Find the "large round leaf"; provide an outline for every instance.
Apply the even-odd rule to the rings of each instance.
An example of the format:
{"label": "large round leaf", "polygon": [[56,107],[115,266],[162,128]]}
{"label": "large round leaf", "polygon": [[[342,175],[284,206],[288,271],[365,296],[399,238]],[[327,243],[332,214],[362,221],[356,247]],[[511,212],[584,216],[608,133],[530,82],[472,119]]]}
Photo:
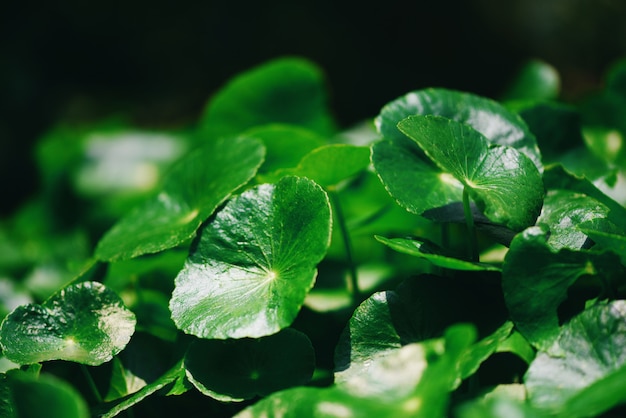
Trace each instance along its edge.
{"label": "large round leaf", "polygon": [[468,93],[438,88],[430,88],[409,93],[385,105],[376,119],[377,128],[384,138],[400,143],[406,143],[407,139],[397,128],[397,124],[402,120],[411,115],[437,115],[469,125],[486,137],[490,143],[512,147],[523,153],[532,160],[541,172],[541,157],[535,138],[521,118],[493,100]]}
{"label": "large round leaf", "polygon": [[311,343],[306,335],[295,330],[288,328],[276,334],[258,339],[218,340],[198,340],[190,346],[185,356],[185,366],[189,380],[204,394],[222,401],[239,401],[260,396],[266,396],[276,391],[308,383],[313,374],[315,366],[315,354]]}
{"label": "large round leaf", "polygon": [[98,243],[95,254],[98,259],[110,261],[132,258],[143,254],[158,252],[178,245],[192,237],[199,226],[236,189],[249,181],[255,174],[264,159],[265,149],[258,139],[246,137],[238,137],[212,141],[207,145],[192,152],[179,161],[167,175],[160,193],[132,211],[111,228]]}
{"label": "large round leaf", "polygon": [[251,69],[230,80],[209,102],[200,123],[200,130],[210,137],[237,135],[244,130],[260,125],[271,123],[281,123],[300,126],[322,134],[332,133],[335,129],[335,124],[327,106],[327,87],[323,72],[314,64],[304,59],[288,57],[274,60]]}
{"label": "large round leaf", "polygon": [[[626,402],[626,392],[624,388],[624,382],[626,362],[626,301],[619,300],[607,304],[597,305],[582,312],[563,327],[554,345],[547,351],[541,351],[531,364],[524,378],[530,401],[535,406],[563,414],[559,416],[595,416],[617,403]],[[596,410],[583,412],[578,409],[567,410],[567,403],[582,395],[587,398],[585,403],[581,402],[577,407],[591,408]],[[610,379],[614,373],[619,379],[614,382]],[[593,386],[597,386],[592,392],[586,393]]]}
{"label": "large round leaf", "polygon": [[[490,144],[486,137],[468,125],[438,116],[411,116],[399,122],[398,127],[403,133],[416,142],[425,153],[440,169],[438,176],[440,183],[449,183],[447,177],[452,177],[462,183],[470,192],[473,198],[489,219],[513,230],[521,230],[534,223],[541,209],[544,191],[541,175],[531,160],[523,154],[510,147]],[[440,206],[450,202],[442,201]],[[413,199],[420,199],[419,195]]]}
{"label": "large round leaf", "polygon": [[172,317],[179,328],[189,333],[206,338],[228,338],[259,337],[272,334],[290,325],[299,311],[306,295],[314,283],[317,272],[316,266],[325,255],[330,239],[331,216],[328,198],[325,192],[311,180],[291,176],[283,178],[277,185],[265,184],[245,192],[232,200],[208,223],[201,229],[197,243],[192,250],[184,267],[177,277],[170,305]]}
{"label": "large round leaf", "polygon": [[32,304],[18,307],[5,318],[0,329],[0,342],[4,355],[13,362],[20,364],[30,364],[51,360],[66,360],[91,365],[99,365],[110,360],[127,345],[135,329],[135,315],[125,307],[118,295],[98,282],[84,282],[69,286],[53,296],[42,305]]}

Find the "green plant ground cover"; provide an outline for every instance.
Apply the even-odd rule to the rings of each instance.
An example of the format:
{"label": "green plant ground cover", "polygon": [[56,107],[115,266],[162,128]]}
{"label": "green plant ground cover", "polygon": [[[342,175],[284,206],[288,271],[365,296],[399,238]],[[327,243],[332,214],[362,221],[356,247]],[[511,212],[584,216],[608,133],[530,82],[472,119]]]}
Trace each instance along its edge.
{"label": "green plant ground cover", "polygon": [[412,91],[382,106],[379,115],[354,128],[339,128],[328,106],[328,86],[322,69],[305,59],[284,56],[235,76],[212,97],[195,125],[184,129],[149,131],[118,120],[78,126],[58,125],[39,140],[36,152],[42,190],[10,218],[0,221],[0,418],[189,416],[224,417],[617,417],[626,415],[626,60],[614,64],[602,90],[574,104],[559,100],[558,74],[547,63],[532,61],[500,101],[441,87]]}

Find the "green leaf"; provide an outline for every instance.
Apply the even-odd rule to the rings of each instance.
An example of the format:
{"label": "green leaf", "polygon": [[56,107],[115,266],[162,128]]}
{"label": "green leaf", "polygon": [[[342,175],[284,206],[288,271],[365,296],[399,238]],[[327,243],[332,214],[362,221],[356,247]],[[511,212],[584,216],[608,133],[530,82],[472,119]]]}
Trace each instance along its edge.
{"label": "green leaf", "polygon": [[513,329],[513,322],[507,321],[490,335],[467,347],[459,359],[458,365],[459,375],[459,379],[465,379],[473,375],[479,368],[482,363],[489,358],[492,354],[496,352],[503,342],[510,336]]}
{"label": "green leaf", "polygon": [[156,380],[145,386],[131,395],[114,401],[98,405],[93,414],[103,418],[111,418],[128,409],[161,390],[174,386],[181,380],[185,378],[185,371],[182,360],[177,363],[169,370]]}
{"label": "green leaf", "polygon": [[426,259],[435,265],[441,267],[455,270],[468,271],[501,271],[498,267],[491,264],[466,261],[458,258],[451,254],[447,254],[446,250],[440,247],[434,243],[424,239],[414,238],[409,239],[399,238],[394,238],[390,239],[375,235],[375,239],[393,249],[402,253]]}
{"label": "green leaf", "polygon": [[256,138],[262,141],[267,151],[265,160],[259,170],[259,174],[264,175],[283,169],[295,167],[306,154],[323,145],[327,142],[326,138],[316,133],[302,127],[280,124],[272,124],[255,127],[245,131],[244,136]]}
{"label": "green leaf", "polygon": [[128,259],[144,254],[157,252],[174,247],[190,239],[203,221],[238,188],[248,182],[255,174],[263,160],[265,151],[263,145],[256,139],[245,137],[238,137],[212,141],[204,147],[194,150],[179,161],[166,176],[160,193],[132,211],[119,221],[102,237],[94,253],[98,259],[108,261]]}
{"label": "green leaf", "polygon": [[125,307],[118,295],[97,282],[84,282],[69,286],[54,295],[42,305],[32,304],[18,307],[3,320],[0,330],[0,344],[6,357],[19,364],[30,364],[51,360],[67,360],[94,366],[109,361],[127,345],[135,329],[135,315]]}
{"label": "green leaf", "polygon": [[458,325],[446,330],[444,338],[406,345],[380,358],[372,359],[369,372],[355,377],[354,379],[324,388],[296,388],[274,393],[235,416],[239,418],[263,416],[290,417],[317,417],[322,416],[347,417],[442,418],[446,415],[452,383],[456,380],[458,359],[475,337],[475,330],[469,325]]}
{"label": "green leaf", "polygon": [[596,248],[599,248],[609,250],[619,256],[623,265],[626,266],[626,232],[618,228],[612,223],[605,219],[593,219],[581,223],[577,225],[578,229],[591,238],[595,242]]}
{"label": "green leaf", "polygon": [[540,99],[544,100],[555,99],[558,97],[560,89],[560,76],[556,69],[551,65],[541,60],[534,59],[526,62],[518,72],[512,82],[503,95],[503,99],[508,100],[531,99]]}
{"label": "green leaf", "polygon": [[505,259],[502,276],[502,285],[505,301],[512,319],[518,329],[533,346],[544,350],[551,346],[559,331],[559,322],[558,311],[559,305],[566,300],[568,288],[584,275],[594,276],[606,283],[610,283],[612,277],[622,275],[617,257],[609,253],[601,253],[573,251],[565,248],[555,252],[548,242],[548,234],[545,228],[537,226],[529,228],[515,237]]}
{"label": "green leaf", "polygon": [[604,205],[609,208],[608,219],[623,230],[626,230],[626,208],[622,206],[608,196],[585,177],[577,176],[569,171],[559,164],[555,164],[546,168],[544,175],[544,181],[547,189],[564,189],[582,193],[597,200]]}
{"label": "green leaf", "polygon": [[184,364],[189,381],[205,395],[210,396],[221,401],[240,401],[258,396],[267,396],[273,392],[308,383],[312,376],[315,366],[315,354],[311,343],[306,335],[295,330],[287,328],[276,334],[258,339],[220,340],[198,340],[190,346],[185,356]]}
{"label": "green leaf", "polygon": [[21,371],[7,375],[0,375],[0,415],[4,418],[89,418],[90,414],[85,401],[77,391],[68,383],[51,375],[42,375],[37,378]]}
{"label": "green leaf", "polygon": [[416,143],[411,146],[403,144],[399,145],[389,140],[384,140],[373,143],[372,148],[372,161],[379,177],[385,188],[398,204],[409,212],[421,215],[427,210],[440,207],[462,201],[463,184],[451,175],[442,172],[432,165],[423,155]]}
{"label": "green leaf", "polygon": [[265,183],[234,198],[208,223],[201,229],[197,243],[193,248],[183,269],[176,278],[175,287],[170,304],[173,319],[180,329],[203,338],[228,338],[259,337],[272,334],[290,325],[299,311],[306,295],[315,282],[317,265],[323,258],[329,245],[331,222],[330,206],[326,193],[314,182],[305,178],[285,177],[275,185]]}
{"label": "green leaf", "polygon": [[606,218],[608,214],[609,209],[597,200],[583,194],[573,192],[564,190],[556,190],[547,193],[541,214],[537,220],[537,224],[543,224],[548,226],[550,234],[547,243],[555,250],[566,248],[573,250],[578,250],[584,247],[588,237],[575,226],[589,220]]}
{"label": "green leaf", "polygon": [[365,170],[370,165],[370,152],[369,147],[363,147],[345,144],[329,144],[316,149],[304,156],[298,165],[292,172],[296,175],[312,179],[323,187],[328,187],[335,186],[342,181],[347,179]]}
{"label": "green leaf", "polygon": [[[399,129],[417,143],[431,160],[441,169],[440,178],[451,176],[468,188],[473,198],[487,217],[494,222],[503,224],[513,230],[520,230],[534,223],[541,209],[544,192],[541,176],[534,164],[526,156],[507,146],[490,146],[488,140],[481,134],[469,126],[452,120],[436,116],[411,116],[398,123]],[[515,201],[516,205],[511,205],[510,201]]]}
{"label": "green leaf", "polygon": [[505,417],[526,418],[548,418],[547,414],[533,408],[527,404],[507,397],[503,395],[495,396],[466,403],[457,408],[455,418],[501,418]]}
{"label": "green leaf", "polygon": [[[563,327],[554,344],[546,351],[540,351],[528,370],[524,379],[531,404],[554,413],[559,413],[566,417],[594,416],[607,410],[616,404],[626,402],[626,391],[623,384],[626,367],[626,352],[623,348],[626,344],[626,301],[618,300],[610,303],[597,305],[582,312]],[[584,397],[589,403],[580,402],[579,396]],[[575,405],[583,410],[567,408]]]}
{"label": "green leaf", "polygon": [[[340,338],[335,353],[336,381],[350,380],[351,376],[366,373],[370,365],[370,359],[382,357],[404,345],[442,336],[447,327],[460,322],[475,324],[481,337],[489,336],[505,322],[505,312],[504,307],[498,296],[500,289],[478,286],[474,283],[463,283],[463,280],[426,275],[404,281],[395,291],[376,292],[357,308]],[[468,299],[468,292],[475,296]]]}
{"label": "green leaf", "polygon": [[385,105],[375,120],[377,128],[384,138],[388,139],[397,144],[405,144],[410,141],[397,129],[397,123],[411,115],[436,115],[469,125],[486,137],[491,144],[513,147],[530,158],[540,171],[542,170],[540,153],[535,138],[521,118],[493,100],[467,93],[438,88],[433,88],[411,92]]}
{"label": "green leaf", "polygon": [[321,134],[329,134],[335,130],[334,123],[327,106],[326,80],[321,70],[314,64],[304,59],[291,57],[277,59],[249,70],[233,78],[216,94],[210,100],[200,122],[200,131],[209,138],[236,135],[249,128],[270,123],[280,123],[300,126]]}
{"label": "green leaf", "polygon": [[535,136],[541,151],[543,163],[558,161],[563,153],[572,148],[572,144],[583,144],[581,117],[575,106],[557,102],[543,101],[527,101],[508,103],[507,107],[517,112],[523,119]]}

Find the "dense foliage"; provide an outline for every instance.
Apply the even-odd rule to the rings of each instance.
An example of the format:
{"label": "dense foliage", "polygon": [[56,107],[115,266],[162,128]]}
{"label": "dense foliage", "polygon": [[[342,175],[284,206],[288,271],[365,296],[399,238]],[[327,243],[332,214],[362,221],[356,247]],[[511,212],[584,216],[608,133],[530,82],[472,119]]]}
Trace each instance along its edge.
{"label": "dense foliage", "polygon": [[0,225],[0,340],[0,417],[228,416],[333,417],[608,417],[624,415],[626,368],[626,61],[616,63],[607,75],[604,89],[576,104],[559,101],[558,75],[548,64],[531,61],[501,101],[439,87],[414,91],[385,104],[373,120],[345,130],[337,126],[327,105],[327,85],[322,72],[312,62],[292,57],[274,60],[235,77],[210,99],[195,127],[173,131],[141,130],[119,119],[86,126],[59,125],[39,141],[36,154],[42,182],[40,194]]}

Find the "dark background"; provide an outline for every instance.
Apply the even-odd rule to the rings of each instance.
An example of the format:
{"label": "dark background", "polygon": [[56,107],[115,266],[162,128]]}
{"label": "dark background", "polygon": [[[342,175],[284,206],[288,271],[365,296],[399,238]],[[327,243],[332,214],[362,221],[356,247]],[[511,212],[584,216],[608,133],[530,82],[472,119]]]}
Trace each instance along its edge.
{"label": "dark background", "polygon": [[252,2],[230,1],[113,0],[23,1],[4,2],[0,9],[0,174],[2,178],[0,216],[8,216],[39,187],[31,153],[33,143],[56,122],[93,120],[122,112],[130,115],[136,125],[150,127],[183,126],[194,122],[211,94],[231,76],[267,60],[284,55],[303,55],[320,65],[327,74],[331,95],[331,106],[340,124],[345,127],[376,115],[383,104],[413,89],[434,86],[453,88],[497,98],[522,63],[529,58],[545,59],[561,72],[564,100],[574,100],[599,87],[607,66],[626,53],[626,2],[619,0],[469,0],[397,1],[349,3],[336,0]]}

